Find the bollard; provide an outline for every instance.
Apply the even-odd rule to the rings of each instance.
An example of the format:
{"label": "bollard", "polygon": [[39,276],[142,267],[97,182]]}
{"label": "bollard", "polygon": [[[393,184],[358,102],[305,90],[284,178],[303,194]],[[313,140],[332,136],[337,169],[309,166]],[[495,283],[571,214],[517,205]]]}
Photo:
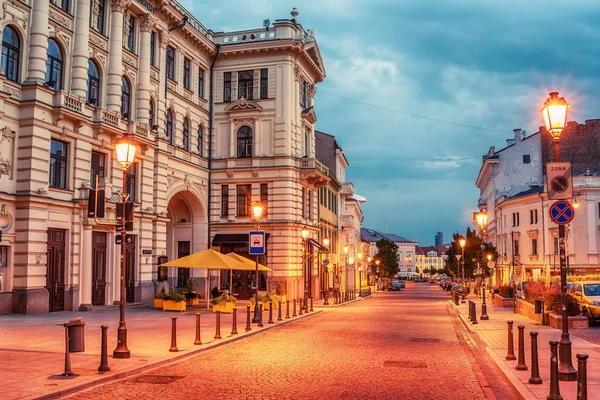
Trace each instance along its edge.
{"label": "bollard", "polygon": [[246,326],[245,331],[249,331],[251,330],[250,307],[248,304],[247,309],[247,322]]}
{"label": "bollard", "polygon": [[525,327],[523,325],[519,325],[518,328],[518,362],[516,366],[516,370],[528,370],[528,368],[525,362],[524,336],[524,331]]}
{"label": "bollard", "polygon": [[550,341],[549,343],[551,348],[550,355],[550,393],[547,397],[547,400],[564,400],[560,393],[559,385],[558,372],[558,362],[557,349],[559,342],[557,341]]}
{"label": "bollard", "polygon": [[296,311],[296,299],[294,299],[293,302],[293,312],[292,317],[296,317],[297,316]]}
{"label": "bollard", "polygon": [[259,318],[258,327],[263,327],[262,316],[263,318],[263,306],[261,303],[259,306]]}
{"label": "bollard", "polygon": [[101,360],[100,365],[98,369],[98,372],[105,372],[110,371],[110,367],[108,366],[107,347],[107,332],[108,326],[106,325],[102,325],[101,328]]}
{"label": "bollard", "polygon": [[273,304],[271,300],[269,303],[269,318],[268,323],[270,324],[274,324],[272,316]]}
{"label": "bollard", "polygon": [[338,296],[337,292],[334,292],[334,305],[338,303]]}
{"label": "bollard", "polygon": [[303,315],[303,302],[301,297],[299,300],[299,311],[298,315]]}
{"label": "bollard", "polygon": [[68,376],[73,375],[73,374],[71,370],[70,355],[69,348],[69,341],[70,339],[68,333],[68,328],[66,323],[64,324],[65,330],[65,362],[63,376]]}
{"label": "bollard", "polygon": [[459,303],[459,299],[458,292],[455,292],[455,297],[454,295],[455,301],[455,303],[458,307]]}
{"label": "bollard", "polygon": [[324,293],[324,301],[323,305],[329,305],[328,298],[328,293],[326,290]]}
{"label": "bollard", "polygon": [[530,332],[531,340],[531,361],[532,365],[531,376],[529,379],[529,384],[541,384],[542,380],[539,374],[538,352],[537,345],[537,339],[538,333],[535,331]]}
{"label": "bollard", "polygon": [[194,343],[194,345],[200,345],[202,344],[200,336],[200,317],[201,313],[196,313],[196,337]]}
{"label": "bollard", "polygon": [[215,339],[220,339],[222,338],[220,334],[220,317],[221,313],[222,312],[218,311],[216,313],[216,332],[214,338]]}
{"label": "bollard", "polygon": [[172,321],[172,331],[171,346],[169,350],[171,352],[178,352],[178,349],[176,343],[176,323],[177,317],[175,316],[173,316],[171,317]]}
{"label": "bollard", "polygon": [[312,312],[314,311],[313,306],[313,297],[310,297],[310,311]]}
{"label": "bollard", "polygon": [[513,333],[513,321],[511,320],[512,321],[507,321],[508,327],[508,352],[506,357],[504,358],[507,360],[515,360],[516,358],[514,354]]}
{"label": "bollard", "polygon": [[232,328],[231,335],[233,335],[238,334],[237,329],[237,308],[233,308],[232,323],[233,327]]}
{"label": "bollard", "polygon": [[472,309],[471,305],[472,301],[470,299],[468,302],[468,320],[471,320],[472,318]]}
{"label": "bollard", "polygon": [[577,383],[577,400],[587,400],[587,366],[586,366],[588,358],[588,354],[584,353],[577,353],[576,357],[578,361]]}
{"label": "bollard", "polygon": [[282,321],[282,303],[280,299],[279,301],[278,316],[277,321]]}
{"label": "bollard", "polygon": [[288,319],[290,318],[290,312],[289,314],[290,309],[289,305],[290,303],[287,299],[286,302],[286,314],[285,318]]}
{"label": "bollard", "polygon": [[471,310],[472,320],[472,324],[478,324],[477,319],[477,317],[476,312],[477,314],[476,307],[476,303],[474,302],[472,302],[471,307],[472,305]]}

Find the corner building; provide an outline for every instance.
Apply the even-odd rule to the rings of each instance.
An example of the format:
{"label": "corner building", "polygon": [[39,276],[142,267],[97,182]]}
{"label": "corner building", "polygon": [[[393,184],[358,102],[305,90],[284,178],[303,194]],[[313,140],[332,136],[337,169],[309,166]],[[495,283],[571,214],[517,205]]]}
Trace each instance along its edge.
{"label": "corner building", "polygon": [[[150,303],[156,290],[163,286],[180,287],[191,277],[197,291],[203,294],[207,283],[207,271],[157,267],[161,263],[214,246],[225,252],[248,253],[248,232],[255,228],[249,207],[260,201],[266,209],[259,227],[267,232],[267,254],[260,261],[275,270],[259,280],[261,290],[274,288],[279,280],[286,284],[289,295],[302,293],[301,229],[306,226],[318,233],[316,188],[328,182],[327,169],[314,159],[314,86],[326,76],[314,35],[300,26],[296,9],[289,20],[277,20],[271,27],[241,32],[216,33],[206,28],[175,0],[118,0],[3,1],[1,14],[2,50],[0,81],[0,260],[0,312],[39,313],[67,310],[90,310],[120,301],[121,246],[115,243],[117,233],[112,225],[123,186],[135,205],[134,226],[126,240],[126,302]],[[133,135],[138,149],[134,163],[124,174],[114,155],[114,143],[125,134]],[[87,217],[89,189],[97,184],[106,190],[106,218],[98,222]],[[249,297],[254,276],[234,276],[241,299]],[[211,277],[210,288],[229,280]]]}

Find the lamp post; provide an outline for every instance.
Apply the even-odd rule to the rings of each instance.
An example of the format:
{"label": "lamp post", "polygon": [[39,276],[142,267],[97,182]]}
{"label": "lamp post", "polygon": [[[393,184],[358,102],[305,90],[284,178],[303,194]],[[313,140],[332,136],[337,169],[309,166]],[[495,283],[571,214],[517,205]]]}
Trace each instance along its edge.
{"label": "lamp post", "polygon": [[[252,322],[257,324],[260,320],[260,313],[258,301],[259,297],[259,266],[258,259],[259,255],[257,253],[255,256],[255,299],[254,316]],[[262,205],[258,203],[252,206],[253,215],[252,218],[255,224],[255,230],[258,231],[260,227],[259,222],[262,216],[263,210]]]}
{"label": "lamp post", "polygon": [[359,297],[362,297],[362,272],[363,268],[362,264],[363,260],[363,256],[362,252],[359,252],[357,256],[358,260],[358,265],[359,265],[358,269],[359,273]]}
{"label": "lamp post", "polygon": [[461,301],[461,303],[465,303],[466,301],[465,297],[466,295],[466,289],[464,273],[464,248],[466,244],[466,239],[461,237],[459,240],[459,243],[461,247],[461,267],[462,275],[463,293]]}
{"label": "lamp post", "polygon": [[127,345],[127,329],[125,319],[125,313],[126,287],[125,287],[126,273],[126,206],[129,196],[127,193],[127,170],[133,162],[136,150],[135,145],[129,135],[125,135],[115,143],[115,151],[117,160],[122,168],[122,184],[121,201],[118,207],[122,207],[122,212],[120,224],[121,245],[120,272],[120,317],[119,326],[117,332],[117,345],[113,353],[113,358],[130,358],[130,352]]}
{"label": "lamp post", "polygon": [[[486,213],[482,212],[477,212],[476,217],[477,223],[480,228],[481,238],[481,255],[483,258],[484,244],[484,231],[486,224],[487,226],[487,221],[488,217]],[[481,264],[482,272],[482,291],[483,289],[482,296],[482,309],[481,313],[480,320],[489,320],[489,316],[487,314],[487,308],[485,292],[485,285],[486,287],[485,278],[485,265]]]}
{"label": "lamp post", "polygon": [[302,262],[303,266],[304,286],[304,305],[307,309],[307,300],[310,296],[309,295],[309,280],[310,280],[308,268],[308,260],[306,256],[307,251],[309,231],[307,229],[303,229],[301,232],[303,242],[302,247]]}
{"label": "lamp post", "polygon": [[[559,368],[558,370],[559,380],[568,381],[573,381],[577,379],[577,374],[572,364],[571,342],[569,336],[568,327],[566,275],[567,273],[565,243],[565,228],[564,224],[558,224],[559,242],[559,249],[560,271],[561,277],[562,329],[561,338],[559,344]],[[542,109],[541,110],[548,133],[552,136],[555,147],[555,161],[560,162],[560,137],[563,130],[566,125],[568,107],[570,106],[563,97],[558,97],[558,92],[551,92]]]}
{"label": "lamp post", "polygon": [[375,291],[377,291],[377,283],[379,280],[379,268],[380,260],[378,259],[375,260],[376,268],[376,276],[375,287]]}
{"label": "lamp post", "polygon": [[[324,285],[324,291],[323,295],[324,299],[324,305],[329,305],[328,300],[328,287],[329,289],[328,279],[329,275],[328,264],[327,265],[323,265],[324,271],[324,276],[325,280]],[[326,246],[326,250],[327,254],[329,250],[330,239],[325,237],[324,239],[323,237],[323,244],[325,248]]]}
{"label": "lamp post", "polygon": [[[347,277],[348,273],[348,254],[349,248],[346,244],[343,249],[345,257],[344,272],[344,273],[346,277],[346,291],[348,288],[348,281]],[[340,290],[341,288],[341,274],[340,276]]]}

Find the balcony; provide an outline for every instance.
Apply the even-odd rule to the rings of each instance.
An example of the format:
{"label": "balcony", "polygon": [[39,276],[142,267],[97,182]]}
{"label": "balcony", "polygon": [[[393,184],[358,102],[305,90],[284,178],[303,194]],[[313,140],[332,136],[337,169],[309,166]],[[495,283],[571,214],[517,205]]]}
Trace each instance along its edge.
{"label": "balcony", "polygon": [[53,104],[54,108],[53,113],[53,123],[56,125],[61,119],[68,119],[74,122],[74,129],[77,133],[79,128],[83,125],[83,122],[89,118],[85,114],[85,98],[77,96],[61,90],[56,92],[54,95]]}
{"label": "balcony", "polygon": [[354,225],[354,216],[352,215],[343,215],[339,216],[339,223],[342,228],[352,228]]}
{"label": "balcony", "polygon": [[102,133],[123,134],[129,130],[125,120],[122,120],[119,112],[97,107],[93,112],[94,137]]}
{"label": "balcony", "polygon": [[354,187],[353,183],[348,182],[344,182],[343,184],[342,182],[342,187],[340,193],[341,196],[349,197],[353,195],[354,195]]}
{"label": "balcony", "polygon": [[326,185],[330,180],[330,176],[328,168],[317,160],[313,158],[301,158],[297,160],[296,166],[301,170],[300,175],[301,181],[302,181],[309,185],[315,185],[316,187],[320,187]]}

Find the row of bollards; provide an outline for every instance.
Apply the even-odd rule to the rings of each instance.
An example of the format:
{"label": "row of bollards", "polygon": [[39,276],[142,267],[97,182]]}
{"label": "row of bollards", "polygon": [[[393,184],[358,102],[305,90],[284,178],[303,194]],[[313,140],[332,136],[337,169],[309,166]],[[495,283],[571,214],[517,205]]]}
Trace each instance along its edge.
{"label": "row of bollards", "polygon": [[[351,301],[356,299],[356,292],[351,290],[349,291],[335,291],[334,294],[334,304],[341,304],[345,302]],[[312,306],[312,297],[311,299],[311,310],[309,311],[313,311]]]}
{"label": "row of bollards", "polygon": [[471,322],[473,324],[477,324],[476,307],[476,303],[473,301],[469,300],[468,303],[468,307],[469,311],[468,318]]}

